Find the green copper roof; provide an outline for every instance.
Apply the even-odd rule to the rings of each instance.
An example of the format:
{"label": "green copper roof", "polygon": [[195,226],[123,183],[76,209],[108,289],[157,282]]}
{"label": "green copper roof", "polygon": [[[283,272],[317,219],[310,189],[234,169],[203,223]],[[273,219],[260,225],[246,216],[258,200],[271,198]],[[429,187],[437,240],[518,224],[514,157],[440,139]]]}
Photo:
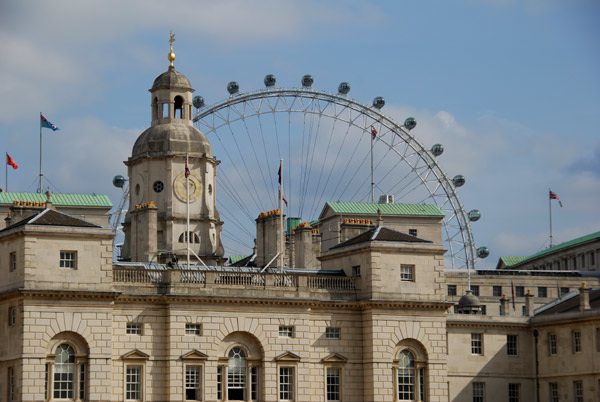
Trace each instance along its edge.
{"label": "green copper roof", "polygon": [[242,260],[247,257],[249,256],[245,255],[231,255],[230,257],[229,255],[230,263],[233,264],[234,264]]}
{"label": "green copper roof", "polygon": [[[97,194],[65,194],[53,193],[51,198],[52,203],[57,206],[78,206],[101,207],[112,207],[112,204],[108,196]],[[0,204],[12,204],[16,201],[46,202],[47,198],[45,194],[39,193],[11,192],[0,192]]]}
{"label": "green copper roof", "polygon": [[597,232],[590,234],[571,240],[541,251],[525,258],[520,261],[519,264],[528,261],[535,259],[541,256],[555,252],[559,250],[563,249],[583,243],[600,238],[600,232]]}
{"label": "green copper roof", "polygon": [[507,268],[518,263],[525,259],[526,257],[506,256],[502,256],[504,257],[500,257],[501,260]]}
{"label": "green copper roof", "polygon": [[359,202],[327,202],[334,212],[342,214],[367,214],[376,215],[379,208],[381,210],[383,215],[408,215],[431,216],[439,216],[443,218],[444,214],[437,205],[423,204],[400,204],[396,203],[392,204],[386,204]]}

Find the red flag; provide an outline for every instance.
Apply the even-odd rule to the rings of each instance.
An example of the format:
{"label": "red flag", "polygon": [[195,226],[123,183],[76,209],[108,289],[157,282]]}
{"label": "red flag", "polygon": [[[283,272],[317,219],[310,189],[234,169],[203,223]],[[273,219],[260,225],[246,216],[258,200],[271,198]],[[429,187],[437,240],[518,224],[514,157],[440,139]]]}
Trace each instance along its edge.
{"label": "red flag", "polygon": [[556,193],[555,193],[550,190],[549,191],[549,197],[552,201],[552,199],[556,199],[561,207],[563,207],[562,203]]}
{"label": "red flag", "polygon": [[189,169],[187,160],[186,159],[185,168],[185,178],[188,178],[190,175],[190,171]]}
{"label": "red flag", "polygon": [[372,126],[371,125],[371,130],[372,138],[375,139],[377,134],[378,134],[377,130]]}
{"label": "red flag", "polygon": [[18,166],[12,158],[7,154],[6,155],[7,159],[6,161],[7,165],[13,166],[11,167],[14,169],[18,169]]}

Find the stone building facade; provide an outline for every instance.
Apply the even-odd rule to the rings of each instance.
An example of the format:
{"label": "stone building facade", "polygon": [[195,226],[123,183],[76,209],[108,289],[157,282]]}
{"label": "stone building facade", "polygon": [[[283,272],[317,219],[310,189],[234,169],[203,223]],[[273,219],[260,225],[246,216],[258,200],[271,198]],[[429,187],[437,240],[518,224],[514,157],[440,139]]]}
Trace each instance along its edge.
{"label": "stone building facade", "polygon": [[[0,384],[0,400],[13,401],[350,401],[528,401],[547,397],[555,383],[561,399],[581,394],[582,401],[595,401],[600,394],[597,364],[584,360],[584,353],[600,358],[600,325],[596,293],[580,283],[580,276],[472,275],[472,285],[477,285],[487,314],[454,314],[453,305],[462,303],[468,281],[465,273],[445,273],[439,209],[433,206],[326,205],[318,226],[301,226],[286,260],[313,266],[263,268],[277,250],[268,220],[277,218],[277,213],[263,215],[256,221],[265,233],[260,238],[258,266],[224,266],[214,182],[217,163],[204,136],[191,125],[190,82],[172,66],[154,82],[152,93],[151,127],[138,138],[127,164],[132,185],[131,211],[127,217],[123,261],[112,262],[113,231],[107,228],[108,207],[96,205],[57,205],[50,193],[43,200],[27,201],[28,195],[8,194],[6,227],[0,231]],[[506,290],[514,285],[547,292],[518,296],[513,310],[493,286]],[[196,193],[190,231],[184,221],[181,194]],[[194,252],[208,264],[187,266],[181,260],[189,238]],[[557,334],[557,356],[544,354],[549,334]],[[575,357],[568,355],[569,334],[579,342]],[[179,172],[185,171],[186,160],[194,181],[182,181]],[[555,302],[555,283],[570,290]],[[599,288],[596,277],[585,278],[593,288]],[[347,207],[362,207],[350,217]],[[471,311],[481,311],[481,301],[477,300]],[[326,238],[327,245],[314,244]]]}

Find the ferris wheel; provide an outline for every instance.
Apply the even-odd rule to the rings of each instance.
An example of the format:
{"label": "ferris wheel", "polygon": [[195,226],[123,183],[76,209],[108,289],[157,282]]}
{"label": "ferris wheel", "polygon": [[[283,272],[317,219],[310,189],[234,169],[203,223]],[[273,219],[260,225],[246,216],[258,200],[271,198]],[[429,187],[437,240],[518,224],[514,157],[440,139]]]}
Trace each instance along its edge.
{"label": "ferris wheel", "polygon": [[377,96],[370,105],[364,105],[348,96],[350,85],[342,81],[336,94],[314,89],[311,75],[302,76],[301,87],[279,88],[273,75],[269,74],[264,79],[265,89],[241,93],[237,82],[230,82],[227,86],[229,97],[209,107],[201,96],[195,96],[193,102],[197,112],[194,118],[195,126],[208,137],[214,153],[221,161],[217,177],[217,208],[224,223],[222,236],[227,254],[250,254],[255,236],[255,220],[259,213],[278,207],[278,165],[283,159],[283,194],[288,203],[285,215],[308,221],[316,220],[326,201],[376,202],[381,197],[397,203],[418,204],[435,204],[445,215],[442,221],[442,236],[446,254],[446,267],[475,269],[475,259],[488,257],[490,251],[485,247],[476,248],[470,224],[482,216],[478,210],[466,211],[458,197],[458,188],[465,184],[465,177],[459,174],[450,179],[436,159],[445,151],[440,143],[427,148],[412,134],[417,124],[415,118],[407,118],[402,125],[381,112],[386,100]]}

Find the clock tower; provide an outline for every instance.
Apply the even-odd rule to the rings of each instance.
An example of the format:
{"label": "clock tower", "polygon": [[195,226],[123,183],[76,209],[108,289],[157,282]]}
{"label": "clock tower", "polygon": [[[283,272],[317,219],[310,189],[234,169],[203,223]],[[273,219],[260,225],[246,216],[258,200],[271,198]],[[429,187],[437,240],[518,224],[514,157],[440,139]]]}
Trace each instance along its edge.
{"label": "clock tower", "polygon": [[[169,262],[176,258],[183,264],[187,253],[188,237],[191,251],[191,262],[198,265],[194,253],[207,265],[220,265],[224,260],[224,252],[221,240],[222,222],[215,206],[215,186],[216,168],[219,162],[212,154],[211,146],[205,135],[192,125],[192,94],[194,90],[186,76],[176,71],[173,62],[175,58],[172,47],[174,38],[171,34],[170,66],[167,71],[156,78],[151,89],[151,126],[136,139],[131,156],[126,162],[130,184],[129,210],[124,223],[125,240],[122,251],[122,259],[132,261],[144,261]],[[186,155],[190,174],[186,180]],[[189,201],[189,232],[187,227]]]}

